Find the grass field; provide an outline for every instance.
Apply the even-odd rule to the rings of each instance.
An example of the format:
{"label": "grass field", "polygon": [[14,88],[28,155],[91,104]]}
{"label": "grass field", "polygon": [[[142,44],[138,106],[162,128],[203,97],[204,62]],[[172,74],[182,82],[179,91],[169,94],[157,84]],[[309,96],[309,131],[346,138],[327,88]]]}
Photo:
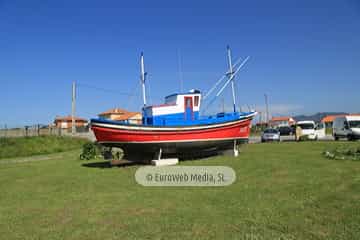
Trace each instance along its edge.
{"label": "grass field", "polygon": [[77,138],[53,136],[42,136],[38,137],[27,137],[5,138],[0,138],[0,161],[4,158],[19,157],[36,155],[67,151],[70,150],[78,149],[88,140]]}
{"label": "grass field", "polygon": [[0,239],[189,239],[360,239],[360,161],[350,161],[329,160],[322,157],[321,152],[328,147],[343,143],[335,142],[315,142],[258,144],[246,145],[238,158],[226,157],[216,157],[204,160],[184,161],[180,165],[215,165],[230,166],[236,171],[237,179],[235,183],[227,187],[142,187],[135,182],[134,173],[139,166],[106,168],[102,163],[86,162],[87,166],[77,158],[81,150],[55,154],[56,159],[36,162],[0,164]]}

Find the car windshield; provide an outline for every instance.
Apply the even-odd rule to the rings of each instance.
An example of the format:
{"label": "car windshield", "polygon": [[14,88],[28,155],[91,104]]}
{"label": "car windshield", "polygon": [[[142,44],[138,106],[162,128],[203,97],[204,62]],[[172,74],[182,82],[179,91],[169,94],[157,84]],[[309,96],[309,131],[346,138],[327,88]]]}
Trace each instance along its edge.
{"label": "car windshield", "polygon": [[266,133],[270,133],[275,134],[279,132],[275,129],[267,129],[263,132]]}
{"label": "car windshield", "polygon": [[356,120],[358,121],[349,121],[349,124],[350,128],[360,128],[360,120]]}
{"label": "car windshield", "polygon": [[298,126],[302,129],[314,129],[314,125],[311,123],[304,123],[302,124],[298,124]]}

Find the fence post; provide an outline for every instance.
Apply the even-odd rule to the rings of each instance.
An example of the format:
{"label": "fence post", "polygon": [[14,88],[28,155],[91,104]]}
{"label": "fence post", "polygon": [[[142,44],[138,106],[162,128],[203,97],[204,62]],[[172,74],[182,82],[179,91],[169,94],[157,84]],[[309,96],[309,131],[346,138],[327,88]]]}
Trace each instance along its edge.
{"label": "fence post", "polygon": [[28,137],[28,126],[25,126],[25,137]]}
{"label": "fence post", "polygon": [[4,138],[8,137],[7,136],[7,124],[4,124],[4,131],[3,129],[4,134]]}
{"label": "fence post", "polygon": [[37,127],[37,135],[40,136],[40,124],[38,124]]}

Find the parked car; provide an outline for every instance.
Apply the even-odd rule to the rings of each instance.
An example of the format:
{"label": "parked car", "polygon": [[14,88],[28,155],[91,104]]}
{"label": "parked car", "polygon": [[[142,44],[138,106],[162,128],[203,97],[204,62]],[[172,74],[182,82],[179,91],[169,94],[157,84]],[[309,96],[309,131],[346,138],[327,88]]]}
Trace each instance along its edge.
{"label": "parked car", "polygon": [[285,136],[289,135],[293,135],[294,133],[293,128],[292,128],[289,126],[282,126],[278,128],[278,129],[280,133],[280,135],[285,135],[283,136],[287,135]]}
{"label": "parked car", "polygon": [[298,130],[298,126],[301,130],[300,131],[296,130],[296,140],[300,140],[300,139],[305,137],[311,140],[316,140],[320,138],[324,138],[325,136],[325,127],[324,123],[315,124],[315,122],[313,121],[299,121],[298,123],[297,121],[296,127]]}
{"label": "parked car", "polygon": [[265,129],[261,136],[261,142],[272,141],[278,141],[279,143],[280,139],[280,134],[279,130],[271,128],[267,128],[269,129]]}
{"label": "parked car", "polygon": [[337,140],[341,137],[346,138],[350,140],[360,139],[360,116],[346,116],[342,117],[338,117],[334,119],[333,126],[333,135],[335,140]]}

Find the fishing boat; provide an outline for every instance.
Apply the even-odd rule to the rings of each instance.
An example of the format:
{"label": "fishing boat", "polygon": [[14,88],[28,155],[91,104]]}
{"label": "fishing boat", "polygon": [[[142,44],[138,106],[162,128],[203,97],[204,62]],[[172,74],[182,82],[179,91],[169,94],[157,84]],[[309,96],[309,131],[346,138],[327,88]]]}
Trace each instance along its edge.
{"label": "fishing boat", "polygon": [[[228,48],[229,71],[205,94],[204,98],[208,98],[215,89],[219,90],[210,103],[219,96],[228,85],[231,83],[233,99],[233,112],[227,113],[223,112],[208,116],[203,116],[200,112],[203,101],[201,91],[194,89],[184,93],[178,93],[166,96],[163,104],[159,105],[147,105],[145,80],[146,74],[144,66],[144,57],[141,53],[140,61],[142,92],[143,98],[142,119],[142,124],[132,124],[126,121],[117,121],[101,118],[91,119],[91,127],[99,143],[105,146],[112,147],[120,147],[124,151],[126,158],[145,156],[153,157],[156,153],[160,159],[161,154],[169,154],[180,156],[184,154],[205,152],[210,151],[221,151],[229,149],[233,149],[235,154],[237,154],[236,146],[241,143],[248,142],[250,131],[251,120],[257,113],[253,109],[246,112],[241,112],[236,110],[234,80],[237,73],[249,58],[246,58],[240,65],[239,62],[232,65],[230,48]],[[219,91],[220,82],[225,82]]]}

